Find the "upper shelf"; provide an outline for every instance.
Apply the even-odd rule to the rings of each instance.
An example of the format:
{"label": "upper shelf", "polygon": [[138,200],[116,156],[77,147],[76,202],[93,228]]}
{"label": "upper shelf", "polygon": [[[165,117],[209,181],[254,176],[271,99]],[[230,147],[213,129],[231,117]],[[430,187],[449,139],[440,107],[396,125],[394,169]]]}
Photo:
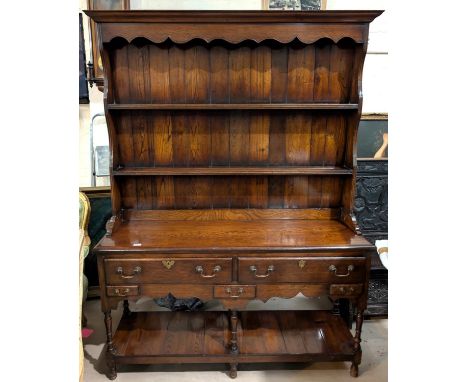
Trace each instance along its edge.
{"label": "upper shelf", "polygon": [[247,167],[243,166],[222,167],[139,167],[115,169],[111,172],[115,176],[140,176],[144,175],[151,176],[178,176],[189,175],[193,176],[228,175],[352,175],[354,170],[342,167],[324,166],[293,166]]}
{"label": "upper shelf", "polygon": [[330,103],[247,103],[214,103],[192,104],[180,103],[182,104],[171,104],[167,103],[163,104],[153,104],[149,103],[139,104],[126,104],[121,103],[117,104],[108,104],[107,107],[111,110],[289,110],[293,109],[314,110],[357,110],[359,106],[358,104],[352,104],[348,103],[344,104]]}

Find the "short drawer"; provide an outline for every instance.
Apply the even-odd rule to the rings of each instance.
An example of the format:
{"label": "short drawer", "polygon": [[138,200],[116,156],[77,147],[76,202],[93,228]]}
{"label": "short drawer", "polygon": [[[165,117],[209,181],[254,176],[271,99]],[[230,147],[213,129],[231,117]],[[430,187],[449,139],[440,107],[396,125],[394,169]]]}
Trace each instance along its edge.
{"label": "short drawer", "polygon": [[162,258],[140,259],[104,259],[104,265],[107,284],[150,283],[174,283],[178,284],[182,282],[187,283],[193,282],[198,283],[209,283],[214,284],[231,282],[232,276],[232,258]]}
{"label": "short drawer", "polygon": [[255,298],[256,293],[255,292],[256,287],[253,285],[239,285],[220,285],[214,287],[214,298]]}
{"label": "short drawer", "polygon": [[363,285],[361,284],[334,284],[330,285],[330,292],[329,294],[333,296],[358,296],[362,294],[363,289]]}
{"label": "short drawer", "polygon": [[113,297],[117,297],[138,296],[139,294],[139,287],[134,285],[130,286],[124,286],[118,285],[120,286],[107,286],[106,288],[106,292],[107,296]]}
{"label": "short drawer", "polygon": [[249,258],[239,258],[239,282],[244,283],[263,283],[289,282],[324,283],[328,282],[333,283],[344,282],[342,283],[359,282],[364,282],[366,275],[366,259],[359,257],[346,257],[335,258],[331,257],[313,258],[298,257],[290,258],[263,258],[249,257]]}

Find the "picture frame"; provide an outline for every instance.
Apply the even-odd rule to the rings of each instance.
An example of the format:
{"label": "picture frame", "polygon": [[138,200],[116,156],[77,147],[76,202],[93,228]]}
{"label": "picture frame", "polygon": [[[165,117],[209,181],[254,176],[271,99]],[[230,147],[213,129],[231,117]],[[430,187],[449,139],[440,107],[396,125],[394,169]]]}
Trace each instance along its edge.
{"label": "picture frame", "polygon": [[327,0],[263,0],[262,9],[267,10],[285,10],[302,11],[325,10]]}

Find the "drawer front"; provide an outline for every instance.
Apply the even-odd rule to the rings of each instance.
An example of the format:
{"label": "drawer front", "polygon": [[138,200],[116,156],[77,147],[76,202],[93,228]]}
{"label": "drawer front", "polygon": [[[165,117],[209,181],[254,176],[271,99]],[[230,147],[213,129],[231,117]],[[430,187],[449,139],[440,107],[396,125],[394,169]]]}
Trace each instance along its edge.
{"label": "drawer front", "polygon": [[255,298],[256,294],[256,287],[253,285],[239,285],[222,285],[214,287],[214,298]]}
{"label": "drawer front", "polygon": [[108,296],[113,297],[121,297],[134,296],[138,296],[139,294],[139,287],[134,285],[130,286],[124,286],[118,285],[120,286],[107,286],[106,288],[106,292]]}
{"label": "drawer front", "polygon": [[364,282],[366,275],[366,259],[359,257],[346,257],[335,258],[331,257],[323,258],[307,258],[303,257],[285,258],[255,258],[239,258],[239,282],[244,283],[266,283],[285,282],[292,283],[296,282],[317,283],[339,283]]}
{"label": "drawer front", "polygon": [[217,284],[231,282],[232,276],[232,258],[152,258],[150,259],[104,259],[104,265],[107,284],[154,283],[206,283]]}
{"label": "drawer front", "polygon": [[330,292],[329,294],[333,296],[358,296],[362,294],[363,289],[363,285],[361,284],[334,284],[330,285]]}

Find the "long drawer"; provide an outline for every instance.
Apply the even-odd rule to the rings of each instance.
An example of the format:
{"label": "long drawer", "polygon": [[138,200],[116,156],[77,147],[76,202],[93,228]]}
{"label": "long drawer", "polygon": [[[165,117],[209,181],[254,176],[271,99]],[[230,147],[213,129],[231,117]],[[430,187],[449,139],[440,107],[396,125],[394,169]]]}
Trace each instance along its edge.
{"label": "long drawer", "polygon": [[209,283],[213,284],[228,283],[232,282],[232,258],[164,258],[141,259],[105,259],[104,264],[106,283],[114,285],[122,284],[163,283]]}
{"label": "long drawer", "polygon": [[365,280],[366,270],[366,259],[361,257],[342,257],[338,258],[332,257],[313,258],[301,257],[276,258],[258,257],[241,257],[239,260],[239,283],[273,283],[282,282],[293,283],[298,282],[305,283],[340,283],[361,282]]}

